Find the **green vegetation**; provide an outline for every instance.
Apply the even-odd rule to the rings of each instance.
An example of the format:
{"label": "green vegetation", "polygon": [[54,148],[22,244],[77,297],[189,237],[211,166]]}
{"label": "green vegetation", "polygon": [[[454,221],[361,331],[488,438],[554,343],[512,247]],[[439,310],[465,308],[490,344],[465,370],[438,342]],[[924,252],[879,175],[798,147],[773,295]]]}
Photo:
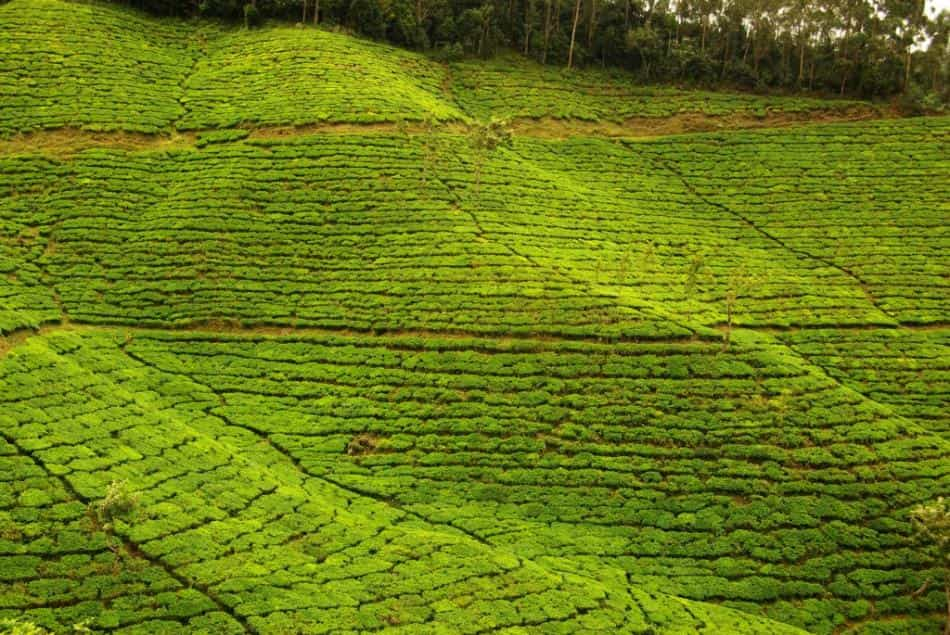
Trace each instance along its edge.
{"label": "green vegetation", "polygon": [[0,102],[0,137],[22,132],[67,126],[92,131],[165,132],[252,125],[291,126],[325,123],[391,123],[407,120],[457,121],[470,116],[516,118],[548,117],[621,122],[630,118],[689,114],[713,116],[764,117],[767,113],[802,115],[815,111],[840,116],[871,111],[867,103],[639,87],[629,75],[591,71],[575,75],[508,58],[486,63],[463,62],[446,67],[414,53],[314,28],[270,26],[250,31],[211,23],[148,19],[127,9],[50,0],[14,0],[0,6],[0,86],[9,97]]}
{"label": "green vegetation", "polygon": [[[287,635],[341,632],[447,633],[830,634],[936,635],[947,620],[946,499],[950,480],[950,238],[947,234],[950,118],[888,119],[754,131],[662,136],[696,119],[733,127],[876,114],[863,103],[649,88],[608,70],[562,73],[514,58],[445,63],[323,29],[266,25],[250,29],[198,21],[148,19],[127,9],[43,0],[15,0],[0,7],[0,89],[0,194],[0,633],[238,634]],[[479,46],[491,48],[493,13],[475,9]],[[246,12],[249,26],[271,9],[263,0]],[[359,1],[353,9],[371,21],[373,3]]]}
{"label": "green vegetation", "polygon": [[820,5],[796,0],[775,0],[768,2],[681,0],[674,3],[639,0],[619,2],[532,0],[444,0],[325,2],[305,0],[255,0],[244,4],[230,0],[137,0],[129,4],[165,15],[221,16],[254,28],[267,16],[343,28],[408,47],[431,51],[439,58],[487,57],[500,51],[518,50],[524,57],[573,68],[584,65],[620,67],[636,73],[638,81],[688,82],[692,85],[809,91],[877,97],[900,95],[900,103],[909,111],[946,107],[950,93],[950,47],[950,14],[943,5],[914,0],[827,0]]}
{"label": "green vegetation", "polygon": [[[707,136],[620,145],[591,139],[557,142],[520,138],[485,155],[460,136],[439,135],[437,158],[426,158],[426,136],[324,135],[209,145],[201,149],[166,152],[86,151],[67,161],[33,154],[0,158],[0,226],[8,240],[6,270],[22,272],[0,288],[16,298],[24,286],[49,308],[13,311],[5,329],[57,318],[53,298],[72,319],[90,323],[168,326],[227,320],[246,325],[279,325],[376,330],[420,329],[495,334],[539,333],[596,337],[666,337],[727,323],[730,281],[741,267],[757,282],[732,302],[734,326],[761,326],[923,323],[939,321],[947,312],[947,243],[941,231],[941,186],[949,172],[941,155],[948,119],[920,119],[736,136],[734,169],[721,156],[721,137]],[[787,143],[793,156],[822,159],[789,178],[790,160],[777,150],[770,155],[787,166],[772,173],[768,159],[758,161],[767,195],[742,182],[749,170],[743,151]],[[683,280],[696,253],[704,256],[704,275],[690,294]],[[853,165],[852,152],[875,143],[861,171]],[[690,329],[670,322],[688,317],[696,325]],[[871,249],[888,257],[860,260]],[[816,203],[829,211],[818,217],[810,213]],[[863,237],[844,240],[862,225]],[[872,173],[877,187],[866,187]]]}
{"label": "green vegetation", "polygon": [[196,29],[183,22],[150,19],[130,10],[50,0],[16,0],[0,5],[0,119],[0,136],[39,129],[73,126],[91,130],[119,130],[151,133],[165,129],[183,113],[180,87],[198,54]]}
{"label": "green vegetation", "polygon": [[626,73],[591,70],[576,72],[548,67],[513,56],[505,56],[486,61],[469,61],[452,63],[453,93],[468,112],[483,117],[494,115],[512,118],[535,118],[578,119],[592,121],[622,122],[632,118],[659,118],[685,114],[694,114],[718,117],[765,117],[769,114],[796,115],[818,112],[845,114],[850,111],[867,113],[872,110],[867,102],[790,97],[770,97],[738,93],[728,93],[645,86]]}
{"label": "green vegetation", "polygon": [[729,135],[707,135],[637,146],[641,152],[652,153],[686,181],[702,199],[749,222],[789,251],[808,254],[815,260],[829,265],[861,285],[870,301],[892,318],[904,323],[923,324],[945,321],[950,307],[950,283],[946,274],[950,237],[946,223],[950,206],[945,191],[950,172],[947,118],[882,122],[871,126],[831,126],[791,131],[767,131]]}
{"label": "green vegetation", "polygon": [[444,68],[418,55],[322,30],[274,27],[258,31],[233,31],[209,42],[206,56],[200,60],[184,85],[183,102],[188,112],[175,124],[180,129],[227,127],[244,123],[266,125],[297,125],[325,122],[345,122],[368,123],[426,119],[451,120],[462,118],[462,113],[446,100],[441,87],[448,79]]}
{"label": "green vegetation", "polygon": [[[0,544],[0,570],[5,590],[3,613],[22,611],[28,619],[51,628],[93,615],[93,627],[128,632],[161,632],[170,628],[199,632],[323,632],[333,627],[375,629],[394,627],[425,632],[424,623],[436,620],[448,633],[517,626],[565,631],[681,632],[700,622],[721,632],[794,633],[795,629],[728,609],[671,598],[649,587],[642,589],[618,574],[588,577],[564,560],[537,562],[440,521],[357,492],[303,466],[263,431],[218,413],[223,398],[197,381],[151,367],[153,355],[167,356],[180,346],[191,348],[191,338],[168,342],[163,335],[86,332],[35,338],[0,360],[2,392],[19,406],[0,415],[4,439],[0,461],[4,462],[2,514],[9,527]],[[120,567],[105,548],[104,536],[79,529],[86,500],[97,500],[117,478],[141,496],[137,506],[147,515],[131,524],[116,520],[113,532],[127,544]],[[341,354],[361,340],[314,341],[318,351],[339,344]],[[46,418],[48,410],[65,413],[70,423]],[[239,355],[246,347],[238,341],[232,350]],[[60,609],[33,608],[53,603]]]}
{"label": "green vegetation", "polygon": [[783,334],[781,339],[796,352],[822,368],[833,378],[876,401],[890,406],[904,417],[914,420],[922,427],[950,437],[950,331],[942,329],[915,332],[903,330],[883,329],[849,331],[843,330],[822,330]]}

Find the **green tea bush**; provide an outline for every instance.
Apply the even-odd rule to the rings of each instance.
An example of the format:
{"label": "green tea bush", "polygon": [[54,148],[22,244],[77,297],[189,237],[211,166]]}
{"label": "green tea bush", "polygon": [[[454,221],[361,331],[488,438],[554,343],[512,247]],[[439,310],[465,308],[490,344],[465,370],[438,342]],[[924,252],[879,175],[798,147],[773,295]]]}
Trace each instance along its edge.
{"label": "green tea bush", "polygon": [[[197,334],[138,334],[129,341],[118,331],[84,331],[35,337],[0,360],[0,379],[5,397],[16,399],[17,407],[0,413],[0,514],[14,513],[25,533],[13,543],[0,539],[0,586],[4,591],[4,607],[45,628],[61,630],[79,615],[93,618],[95,629],[146,632],[316,632],[342,628],[471,630],[473,623],[482,627],[583,632],[596,625],[613,631],[678,633],[698,615],[712,628],[734,632],[799,633],[794,628],[756,616],[641,589],[621,572],[605,568],[597,578],[561,557],[543,563],[479,536],[460,521],[478,509],[475,497],[455,499],[456,520],[437,510],[411,510],[395,500],[403,486],[395,482],[381,491],[369,481],[360,487],[340,486],[356,462],[374,457],[396,459],[414,449],[350,455],[334,450],[340,469],[331,474],[311,466],[313,444],[297,456],[296,434],[319,430],[321,418],[337,432],[345,430],[313,410],[316,403],[328,404],[312,374],[333,367],[336,352],[351,359],[420,357],[420,376],[439,377],[440,350],[466,352],[461,340],[428,340],[421,351],[390,348],[374,337],[333,337],[311,343],[332,357],[322,362],[308,358],[311,342],[293,338],[282,343],[239,341],[217,361],[222,385],[232,385],[226,403],[219,398],[220,385],[200,383],[209,361],[191,354],[213,343]],[[84,508],[71,493],[98,499],[106,489],[109,494],[94,505],[113,519],[130,506],[130,491],[139,495],[136,522],[114,523],[114,531],[128,546],[130,567],[115,567],[103,535],[79,531]],[[242,388],[248,364],[257,364],[260,394],[311,396],[299,402],[301,418],[258,407],[269,418],[247,426]],[[376,365],[341,369],[339,388],[352,395],[353,425],[371,402],[346,387],[354,383],[377,400],[394,388],[366,380],[386,368]],[[42,488],[59,504],[39,507],[32,521],[6,492]],[[484,500],[521,501],[518,490],[502,483],[486,483]],[[428,454],[447,474],[452,474],[458,450]],[[535,446],[527,439],[498,449],[514,456]],[[410,443],[423,428],[414,427],[402,433]],[[474,434],[457,447],[475,446],[482,436]],[[378,451],[394,434],[378,434]],[[440,489],[432,488],[430,501],[438,504]],[[267,348],[267,361],[254,359]],[[68,547],[67,535],[81,542]]]}
{"label": "green tea bush", "polygon": [[703,115],[715,117],[760,117],[770,113],[792,116],[813,113],[846,113],[851,110],[871,112],[869,103],[841,100],[825,100],[801,97],[772,97],[749,94],[688,90],[658,86],[646,86],[626,73],[589,70],[566,72],[560,68],[540,65],[515,55],[502,55],[489,60],[460,61],[452,64],[453,92],[466,111],[484,118],[492,116],[520,119],[546,118],[617,122],[638,118],[659,118],[677,115]]}

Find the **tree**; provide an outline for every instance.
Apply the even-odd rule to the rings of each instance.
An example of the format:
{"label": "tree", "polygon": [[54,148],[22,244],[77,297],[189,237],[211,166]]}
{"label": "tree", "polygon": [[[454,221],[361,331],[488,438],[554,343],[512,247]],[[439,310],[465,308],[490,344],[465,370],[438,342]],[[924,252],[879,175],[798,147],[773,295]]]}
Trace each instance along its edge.
{"label": "tree", "polygon": [[260,18],[286,17],[295,9],[303,22],[341,24],[361,33],[418,49],[439,48],[443,59],[468,54],[488,56],[501,44],[538,58],[542,63],[565,64],[569,70],[594,60],[634,70],[650,81],[743,85],[748,87],[811,90],[870,98],[887,98],[903,93],[902,103],[917,111],[942,109],[950,102],[950,52],[947,35],[950,24],[948,14],[926,14],[923,0],[644,0],[430,0],[348,0],[337,2],[306,0],[276,0],[126,0],[158,13],[180,15],[201,14],[238,20],[244,19],[244,1],[250,2],[246,23],[251,27]]}
{"label": "tree", "polygon": [[723,348],[726,350],[730,347],[736,306],[740,298],[751,290],[757,283],[757,279],[749,274],[745,266],[742,265],[731,273],[728,280],[724,299],[726,308],[727,319],[725,328]]}
{"label": "tree", "polygon": [[633,52],[637,55],[639,68],[646,80],[651,78],[653,68],[662,56],[662,47],[655,31],[649,26],[634,28],[627,33],[626,42],[627,50]]}
{"label": "tree", "polygon": [[512,140],[512,134],[507,120],[492,118],[488,123],[477,123],[471,126],[469,132],[469,138],[475,157],[476,197],[479,193],[481,173],[485,162],[490,154],[499,147],[510,147]]}
{"label": "tree", "polygon": [[573,61],[577,28],[580,12],[581,0],[576,0],[573,20],[570,39],[570,44],[567,64],[567,68],[571,69],[573,65]]}
{"label": "tree", "polygon": [[[702,253],[695,253],[689,260],[684,280],[684,293],[687,303],[691,304],[696,294],[700,277],[705,269],[705,261]],[[691,313],[689,305],[687,308],[687,320],[691,319]]]}
{"label": "tree", "polygon": [[[934,555],[935,564],[942,572],[947,614],[944,629],[944,635],[950,635],[950,503],[940,496],[933,504],[917,506],[911,513],[911,520],[920,537],[928,544]],[[929,579],[917,593],[922,593],[930,582]]]}

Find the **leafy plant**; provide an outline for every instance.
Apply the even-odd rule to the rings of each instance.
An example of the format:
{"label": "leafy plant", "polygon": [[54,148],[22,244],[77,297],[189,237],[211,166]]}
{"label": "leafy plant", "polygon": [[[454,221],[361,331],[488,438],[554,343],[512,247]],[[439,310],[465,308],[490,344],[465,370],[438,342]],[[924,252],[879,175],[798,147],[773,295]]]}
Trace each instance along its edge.
{"label": "leafy plant", "polygon": [[950,501],[940,497],[932,503],[920,505],[912,510],[911,517],[913,524],[921,538],[933,549],[935,564],[942,572],[947,614],[944,629],[944,635],[950,635]]}
{"label": "leafy plant", "polygon": [[510,147],[512,143],[512,132],[508,121],[493,117],[486,122],[476,122],[469,127],[469,140],[474,151],[475,195],[479,194],[483,167],[489,156],[497,149],[501,147]]}
{"label": "leafy plant", "polygon": [[140,497],[130,491],[127,481],[114,480],[110,483],[103,498],[88,505],[87,512],[88,516],[93,519],[95,528],[108,533],[112,533],[115,520],[128,517],[138,504]]}

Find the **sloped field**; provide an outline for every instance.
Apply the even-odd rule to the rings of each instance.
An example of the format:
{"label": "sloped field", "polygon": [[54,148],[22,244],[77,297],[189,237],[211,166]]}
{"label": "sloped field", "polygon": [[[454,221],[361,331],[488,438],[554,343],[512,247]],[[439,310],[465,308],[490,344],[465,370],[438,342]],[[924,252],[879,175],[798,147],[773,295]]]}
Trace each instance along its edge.
{"label": "sloped field", "polygon": [[295,126],[330,123],[391,123],[427,120],[443,122],[490,116],[523,118],[546,117],[620,121],[633,117],[660,117],[676,114],[764,116],[768,113],[825,113],[833,117],[874,113],[866,103],[636,87],[629,78],[594,72],[569,75],[524,63],[500,62],[441,65],[422,55],[328,31],[300,26],[269,26],[251,31],[208,22],[151,20],[134,11],[112,5],[95,6],[57,0],[13,0],[0,6],[0,128],[0,138],[24,132],[65,127],[87,130],[156,133],[238,126]]}
{"label": "sloped field", "polygon": [[920,426],[947,437],[950,432],[950,333],[943,327],[932,330],[916,331],[881,329],[849,331],[822,330],[791,333],[781,336],[784,342],[812,363],[821,366],[828,374],[846,385],[879,402],[892,406],[895,412],[918,422]]}
{"label": "sloped field", "polygon": [[485,62],[473,61],[453,63],[451,67],[454,79],[453,92],[461,104],[472,114],[483,117],[492,115],[518,119],[548,118],[570,120],[621,122],[633,119],[654,119],[689,114],[711,117],[765,118],[769,113],[792,116],[810,113],[844,114],[849,112],[871,114],[869,104],[855,101],[763,96],[645,86],[620,73],[591,70],[575,72],[540,65],[512,55]]}
{"label": "sloped field", "polygon": [[[629,585],[619,573],[588,578],[558,560],[544,566],[506,549],[497,549],[474,533],[334,483],[270,440],[266,432],[218,413],[223,398],[199,381],[153,368],[137,349],[138,337],[115,332],[80,332],[37,338],[7,356],[2,362],[3,392],[17,407],[4,416],[0,460],[6,467],[0,518],[0,566],[4,606],[53,627],[94,615],[97,627],[119,632],[315,633],[357,628],[476,633],[512,627],[570,632],[683,632],[699,626],[725,631],[793,633],[794,629],[735,611],[684,601]],[[115,478],[121,478],[141,494],[141,514],[116,523],[117,543],[106,544],[101,533],[90,534],[84,506]],[[144,342],[162,346],[163,338],[141,334]],[[70,423],[49,419],[52,412],[61,413]]]}
{"label": "sloped field", "polygon": [[[644,139],[518,135],[495,149],[479,149],[467,124],[491,116],[563,121],[563,133],[594,124],[690,115],[744,121],[784,112],[791,117],[868,115],[861,104],[646,88],[602,72],[568,74],[509,60],[439,65],[424,57],[323,30],[271,26],[250,32],[218,24],[150,19],[126,9],[42,0],[13,0],[0,11],[0,189],[0,619],[19,618],[62,633],[81,623],[103,633],[671,633],[939,633],[946,608],[940,568],[909,522],[912,508],[950,493],[948,373],[950,118],[907,119]],[[105,518],[100,512],[116,486],[132,494],[127,511]]]}
{"label": "sloped field", "polygon": [[430,119],[438,121],[459,119],[464,116],[446,97],[442,87],[448,80],[447,70],[421,56],[390,47],[320,30],[289,27],[275,27],[260,31],[239,31],[226,34],[210,42],[206,56],[200,60],[184,86],[183,102],[188,112],[175,124],[180,129],[200,129],[226,127],[242,124],[269,125],[299,125],[324,122],[370,123]]}
{"label": "sloped field", "polygon": [[0,130],[0,136],[39,129],[73,126],[91,130],[119,130],[137,132],[156,132],[165,129],[185,112],[179,101],[180,87],[198,54],[196,29],[182,22],[153,20],[128,10],[52,0],[17,0],[0,5]]}
{"label": "sloped field", "polygon": [[[94,615],[97,626],[154,632],[174,626],[273,633],[322,632],[338,624],[375,629],[433,622],[465,633],[498,626],[676,632],[776,632],[777,626],[683,601],[716,602],[824,634],[851,625],[901,623],[928,633],[943,598],[938,588],[912,595],[938,573],[915,543],[908,510],[945,492],[950,467],[942,419],[943,328],[903,330],[898,317],[925,323],[944,311],[939,196],[945,121],[923,120],[784,133],[785,142],[814,143],[799,159],[813,189],[824,172],[849,227],[873,228],[930,216],[935,231],[917,233],[917,252],[930,249],[934,291],[895,316],[879,291],[808,241],[790,248],[743,208],[734,214],[705,181],[683,173],[681,154],[716,138],[618,144],[599,140],[547,141],[523,139],[484,158],[454,135],[337,135],[247,140],[165,152],[89,150],[64,159],[35,154],[4,157],[1,162],[8,329],[69,320],[105,328],[29,340],[8,354],[1,373],[11,409],[2,427],[10,459],[35,480],[8,486],[8,609],[52,627]],[[815,169],[839,161],[827,138],[882,139],[874,158],[902,173],[876,173],[881,194],[916,172],[920,186],[890,200],[890,216],[847,207],[848,179]],[[925,377],[885,377],[890,394],[834,355],[834,346],[855,349],[861,338],[895,338]],[[142,495],[140,515],[119,526],[120,547],[83,525],[82,510],[115,480],[126,480]],[[93,594],[61,569],[67,560],[106,586]],[[181,335],[111,329],[113,325],[189,328]],[[741,326],[826,329],[754,334]],[[125,578],[129,566],[146,572],[155,588]],[[721,339],[728,304],[735,323],[728,348]],[[777,187],[773,210],[796,210]],[[750,282],[729,300],[738,271]],[[274,337],[239,335],[251,328],[271,329]],[[923,278],[909,265],[899,283]]]}
{"label": "sloped field", "polygon": [[[698,327],[733,323],[751,326],[818,326],[940,322],[948,309],[947,240],[941,192],[950,175],[945,155],[947,121],[939,119],[855,125],[760,136],[763,144],[786,143],[800,153],[795,188],[784,175],[756,186],[726,172],[717,190],[710,177],[689,175],[685,160],[696,148],[721,147],[714,136],[622,146],[601,140],[549,141],[523,140],[485,160],[459,136],[328,135],[214,145],[198,150],[135,153],[92,149],[66,161],[38,155],[0,158],[1,225],[5,239],[8,296],[20,298],[3,329],[55,318],[54,295],[68,316],[82,322],[172,326],[230,319],[242,324],[385,330],[414,329],[496,334],[541,333],[593,337],[641,337],[687,335]],[[860,169],[852,164],[853,138],[876,149]],[[756,135],[735,146],[738,176]],[[757,197],[736,193],[743,184],[764,189]],[[776,149],[758,161],[765,170]],[[726,171],[721,157],[708,168]]]}
{"label": "sloped field", "polygon": [[763,234],[795,253],[805,253],[842,271],[863,286],[870,301],[894,319],[907,323],[945,322],[950,302],[947,260],[950,242],[947,220],[950,210],[946,185],[950,179],[950,133],[943,118],[918,123],[884,122],[870,126],[827,127],[781,132],[740,133],[727,137],[710,135],[677,142],[664,141],[641,147],[677,173],[702,199],[750,222]]}

